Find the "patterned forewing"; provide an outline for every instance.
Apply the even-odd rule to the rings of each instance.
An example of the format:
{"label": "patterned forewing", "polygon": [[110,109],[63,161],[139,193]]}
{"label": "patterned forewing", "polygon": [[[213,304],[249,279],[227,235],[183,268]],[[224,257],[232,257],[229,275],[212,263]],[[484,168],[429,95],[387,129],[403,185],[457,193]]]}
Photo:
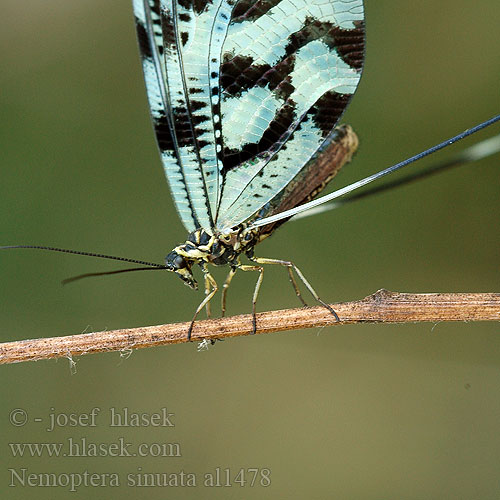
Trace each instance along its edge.
{"label": "patterned forewing", "polygon": [[252,216],[289,183],[331,136],[332,131],[359,82],[362,66],[364,37],[362,0],[133,0],[147,90],[154,125],[164,167],[178,212],[188,231],[201,227],[209,231],[232,227]]}
{"label": "patterned forewing", "polygon": [[186,178],[183,170],[174,133],[173,118],[170,108],[165,67],[163,56],[163,39],[160,18],[160,8],[159,1],[134,0],[133,4],[140,51],[152,120],[166,175],[168,179],[172,195],[181,220],[189,232],[200,226],[195,213],[187,186]]}
{"label": "patterned forewing", "polygon": [[162,23],[165,48],[165,61],[175,129],[179,145],[179,153],[194,208],[200,221],[201,226],[209,231],[213,228],[213,220],[219,197],[219,173],[222,168],[222,164],[217,154],[220,149],[221,124],[218,110],[219,100],[219,71],[222,46],[230,22],[232,1],[224,0],[162,0]]}
{"label": "patterned forewing", "polygon": [[143,64],[153,120],[164,166],[179,213],[188,230],[199,226],[211,232],[220,194],[219,173],[222,169],[221,152],[221,127],[219,107],[219,73],[222,45],[228,29],[233,1],[223,0],[206,1],[200,0],[134,0]]}
{"label": "patterned forewing", "polygon": [[218,229],[232,227],[249,218],[288,184],[331,136],[334,128],[356,88],[361,76],[364,48],[364,24],[362,0],[240,0],[235,6],[223,48],[221,74],[221,101],[223,156],[223,178],[222,193],[216,224]]}

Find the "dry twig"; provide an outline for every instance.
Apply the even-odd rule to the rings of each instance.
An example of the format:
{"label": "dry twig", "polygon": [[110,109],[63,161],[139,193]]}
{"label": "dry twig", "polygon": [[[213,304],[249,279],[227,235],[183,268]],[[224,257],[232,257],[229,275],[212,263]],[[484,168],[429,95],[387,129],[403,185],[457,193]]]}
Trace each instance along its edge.
{"label": "dry twig", "polygon": [[[500,293],[460,293],[414,294],[392,292],[381,290],[359,301],[331,304],[341,320],[339,324],[324,307],[314,307],[265,312],[257,315],[257,334],[307,328],[357,323],[394,323],[460,321],[500,321]],[[119,351],[186,342],[189,323],[171,324],[100,332],[76,335],[10,342],[0,344],[0,364],[72,356],[109,351]],[[204,341],[247,335],[252,331],[252,315],[242,315],[230,317],[196,322],[193,330],[192,341]]]}

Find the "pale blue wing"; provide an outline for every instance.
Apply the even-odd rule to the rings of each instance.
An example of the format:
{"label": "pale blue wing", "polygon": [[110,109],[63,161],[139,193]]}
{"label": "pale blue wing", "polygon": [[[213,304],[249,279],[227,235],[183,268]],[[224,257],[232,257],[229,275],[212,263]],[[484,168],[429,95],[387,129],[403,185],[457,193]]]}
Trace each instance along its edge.
{"label": "pale blue wing", "polygon": [[233,227],[249,218],[286,186],[331,136],[333,130],[360,80],[364,50],[364,17],[362,0],[240,0],[236,5],[223,48],[221,75],[221,104],[223,147],[223,186],[216,222],[218,230]]}
{"label": "pale blue wing", "polygon": [[189,231],[201,227],[209,231],[235,226],[252,216],[292,180],[329,138],[360,78],[363,55],[364,30],[362,0],[133,0],[147,89],[156,133],[166,173],[180,217]]}
{"label": "pale blue wing", "polygon": [[134,0],[134,9],[147,89],[154,126],[166,174],[176,206],[182,221],[189,232],[199,227],[211,231],[219,198],[221,161],[217,156],[218,142],[217,137],[221,137],[220,118],[217,114],[218,86],[218,73],[221,49],[230,16],[229,2],[221,0],[212,2],[200,2],[157,0]]}

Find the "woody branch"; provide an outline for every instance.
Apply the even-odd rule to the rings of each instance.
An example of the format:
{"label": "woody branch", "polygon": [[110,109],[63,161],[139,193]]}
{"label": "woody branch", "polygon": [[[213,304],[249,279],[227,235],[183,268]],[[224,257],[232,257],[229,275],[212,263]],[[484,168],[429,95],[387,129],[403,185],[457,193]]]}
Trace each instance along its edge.
{"label": "woody branch", "polygon": [[[342,321],[336,322],[332,315],[323,307],[316,307],[264,312],[257,315],[257,334],[269,333],[299,329],[360,323],[400,323],[462,321],[500,321],[500,293],[465,293],[415,294],[392,292],[381,290],[359,301],[331,304]],[[187,342],[188,322],[162,325],[83,334],[69,336],[17,341],[0,344],[0,364],[64,357],[70,357],[101,352],[120,351]],[[200,321],[195,323],[191,340],[199,342],[248,335],[252,332],[252,315],[242,315],[232,317]]]}

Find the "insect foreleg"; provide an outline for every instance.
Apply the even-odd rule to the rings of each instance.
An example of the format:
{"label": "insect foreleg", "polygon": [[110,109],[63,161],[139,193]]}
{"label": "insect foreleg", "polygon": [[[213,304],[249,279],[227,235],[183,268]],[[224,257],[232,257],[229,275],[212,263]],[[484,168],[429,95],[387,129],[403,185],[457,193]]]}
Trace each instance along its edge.
{"label": "insect foreleg", "polygon": [[[210,280],[208,277],[208,273],[204,273],[205,294],[206,298],[212,292],[212,288]],[[211,314],[210,301],[207,301],[205,305],[206,312],[207,318],[211,318]]]}
{"label": "insect foreleg", "polygon": [[[188,342],[191,338],[192,331],[193,329],[194,323],[199,313],[210,301],[218,289],[217,283],[213,277],[208,271],[205,264],[202,268],[205,278],[205,291],[206,295],[204,299],[197,308],[195,312],[188,331]],[[210,285],[212,288],[210,291]]]}

